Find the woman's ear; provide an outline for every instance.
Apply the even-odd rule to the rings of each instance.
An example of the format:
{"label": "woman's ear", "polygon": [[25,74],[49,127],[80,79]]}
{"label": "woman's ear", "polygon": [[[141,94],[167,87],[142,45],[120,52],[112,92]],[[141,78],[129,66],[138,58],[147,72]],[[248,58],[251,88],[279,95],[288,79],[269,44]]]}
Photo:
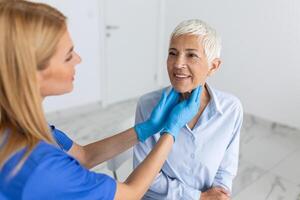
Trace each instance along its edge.
{"label": "woman's ear", "polygon": [[214,74],[219,68],[221,64],[221,60],[219,58],[215,58],[211,63],[211,64],[210,68],[208,72],[208,76],[210,76]]}

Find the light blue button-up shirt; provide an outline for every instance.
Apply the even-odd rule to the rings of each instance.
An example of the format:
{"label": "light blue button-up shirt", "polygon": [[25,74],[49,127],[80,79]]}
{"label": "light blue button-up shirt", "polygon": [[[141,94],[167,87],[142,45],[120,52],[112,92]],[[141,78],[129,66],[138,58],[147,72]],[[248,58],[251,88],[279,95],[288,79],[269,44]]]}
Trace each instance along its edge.
{"label": "light blue button-up shirt", "polygon": [[[240,131],[243,118],[243,111],[240,101],[235,97],[229,94],[214,89],[207,84],[206,85],[211,98],[192,131],[187,125],[182,128],[170,153],[160,172],[143,198],[144,199],[165,199],[176,200],[180,199],[193,200],[199,200],[201,193],[214,186],[220,186],[231,192],[233,178],[236,176],[238,164],[239,146]],[[146,94],[139,99],[136,112],[136,123],[140,123],[149,117],[153,108],[159,100],[162,92],[161,90]],[[144,159],[158,141],[160,134],[157,134],[147,139],[144,143],[137,144],[134,148],[134,154],[133,163],[135,168]]]}

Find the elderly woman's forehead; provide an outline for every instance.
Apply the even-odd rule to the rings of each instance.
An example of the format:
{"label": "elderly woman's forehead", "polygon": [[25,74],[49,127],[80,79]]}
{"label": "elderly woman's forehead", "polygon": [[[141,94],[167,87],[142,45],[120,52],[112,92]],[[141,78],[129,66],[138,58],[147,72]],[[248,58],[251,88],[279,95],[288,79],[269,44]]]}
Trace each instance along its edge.
{"label": "elderly woman's forehead", "polygon": [[182,42],[183,40],[183,42],[188,41],[186,42],[196,41],[200,43],[198,44],[202,44],[202,43],[204,36],[200,35],[190,34],[183,34],[179,35],[171,37],[170,41],[170,45],[171,44],[175,42],[180,42],[178,41]]}

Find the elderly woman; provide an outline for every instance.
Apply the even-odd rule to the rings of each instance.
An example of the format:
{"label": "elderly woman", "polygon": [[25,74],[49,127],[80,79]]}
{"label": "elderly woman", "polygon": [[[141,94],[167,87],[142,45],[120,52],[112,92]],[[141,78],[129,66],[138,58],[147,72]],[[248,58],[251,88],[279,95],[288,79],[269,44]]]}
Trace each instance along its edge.
{"label": "elderly woman", "polygon": [[[45,4],[36,3],[20,0],[0,0],[0,6],[0,160],[0,199],[31,199],[62,199],[66,200],[85,199],[140,199],[146,191],[161,168],[171,148],[180,128],[194,117],[200,105],[199,97],[202,86],[195,89],[189,99],[179,103],[179,93],[174,90],[168,93],[164,92],[148,120],[111,137],[83,146],[75,143],[63,132],[47,124],[42,107],[43,98],[54,95],[61,95],[72,91],[75,71],[75,67],[82,60],[74,50],[73,43],[67,28],[66,17],[56,9]],[[164,133],[149,155],[136,170],[132,172],[125,182],[119,182],[104,174],[88,171],[92,167],[109,159],[140,141],[143,141],[165,127]]]}
{"label": "elderly woman", "polygon": [[[186,199],[190,200],[229,199],[232,186],[232,182],[237,172],[238,162],[240,130],[242,123],[243,113],[240,101],[232,95],[215,89],[206,82],[208,77],[214,74],[220,68],[220,51],[221,47],[220,40],[215,30],[201,20],[188,20],[182,22],[176,27],[171,36],[168,53],[167,66],[170,81],[173,88],[180,93],[182,100],[188,98],[190,92],[199,85],[203,85],[201,97],[201,105],[195,117],[182,128],[174,146],[159,174],[143,199]],[[142,122],[149,117],[152,109],[158,101],[161,94],[161,89],[144,95],[140,99],[137,106],[136,115],[136,123]],[[137,167],[145,158],[160,138],[160,135],[153,135],[144,142],[136,145],[134,149],[134,166]]]}

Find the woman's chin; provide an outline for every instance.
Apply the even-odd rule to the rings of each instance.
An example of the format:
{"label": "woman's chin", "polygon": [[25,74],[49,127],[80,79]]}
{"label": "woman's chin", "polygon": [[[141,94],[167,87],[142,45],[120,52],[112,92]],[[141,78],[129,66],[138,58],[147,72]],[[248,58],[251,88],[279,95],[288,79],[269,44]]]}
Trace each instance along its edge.
{"label": "woman's chin", "polygon": [[193,88],[191,87],[176,86],[173,85],[173,87],[177,92],[182,94],[189,93],[191,92]]}

